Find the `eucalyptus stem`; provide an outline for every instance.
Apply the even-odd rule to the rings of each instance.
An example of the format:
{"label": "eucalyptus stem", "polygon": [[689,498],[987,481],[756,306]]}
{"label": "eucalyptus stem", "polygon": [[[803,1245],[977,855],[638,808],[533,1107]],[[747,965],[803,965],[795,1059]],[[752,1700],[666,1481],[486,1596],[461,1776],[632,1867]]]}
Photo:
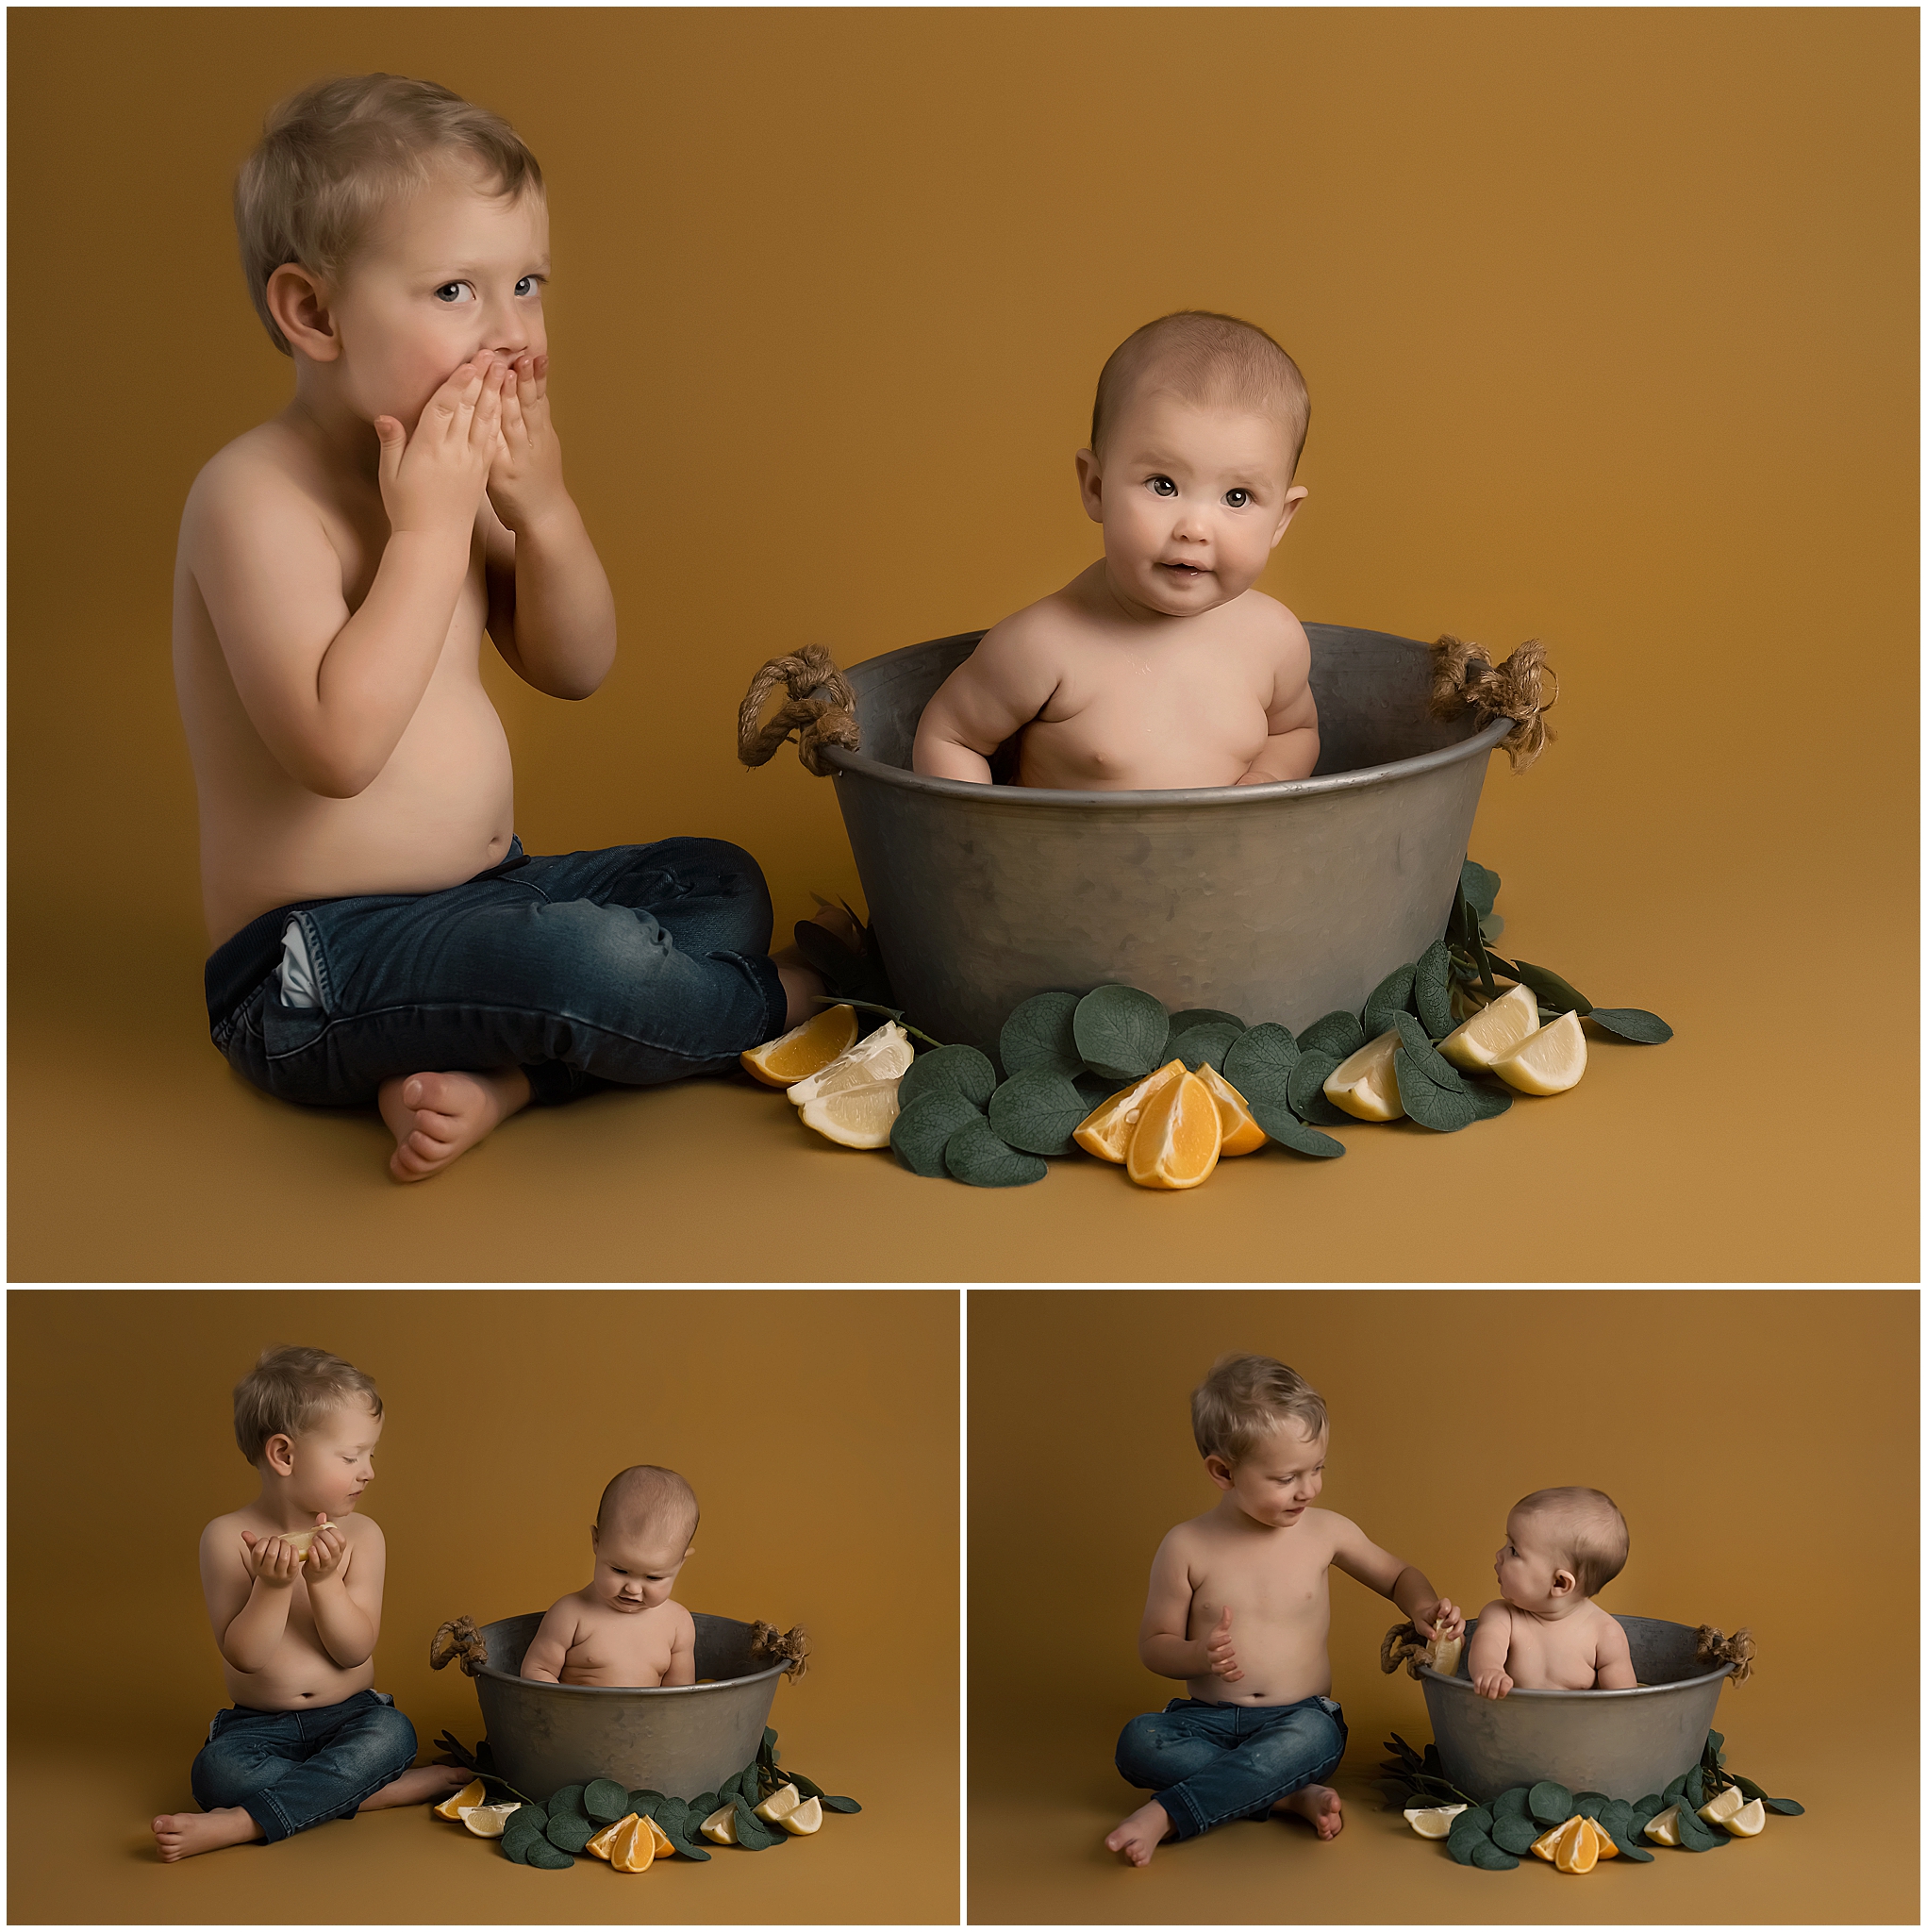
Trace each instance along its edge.
{"label": "eucalyptus stem", "polygon": [[885,1014],[898,1023],[907,1034],[935,1048],[944,1044],[908,1023],[905,1018],[903,1009],[895,1008],[877,1003],[827,993],[811,997],[818,1003],[828,1005],[843,1005]]}

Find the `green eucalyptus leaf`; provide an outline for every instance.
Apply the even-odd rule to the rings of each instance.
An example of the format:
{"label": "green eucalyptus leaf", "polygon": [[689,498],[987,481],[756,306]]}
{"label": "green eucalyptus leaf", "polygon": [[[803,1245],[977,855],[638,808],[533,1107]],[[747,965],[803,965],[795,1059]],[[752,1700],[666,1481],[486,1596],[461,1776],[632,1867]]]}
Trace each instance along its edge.
{"label": "green eucalyptus leaf", "polygon": [[615,1823],[626,1815],[628,1809],[626,1789],[613,1780],[599,1777],[585,1788],[582,1800],[583,1807],[589,1818],[604,1824]]}
{"label": "green eucalyptus leaf", "polygon": [[1532,990],[1540,1005],[1559,1012],[1575,1011],[1584,1017],[1592,1011],[1591,1004],[1560,975],[1551,970],[1520,959],[1517,961],[1514,976]]}
{"label": "green eucalyptus leaf", "polygon": [[1011,1148],[982,1116],[956,1128],[944,1147],[944,1162],[953,1178],[973,1187],[995,1188],[1028,1185],[1043,1178],[1049,1171],[1045,1162],[1036,1156]]}
{"label": "green eucalyptus leaf", "polygon": [[562,1788],[552,1794],[546,1802],[547,1814],[551,1821],[561,1815],[587,1816],[582,1802],[586,1788],[586,1784],[576,1783]]}
{"label": "green eucalyptus leaf", "polygon": [[757,1818],[747,1800],[739,1797],[735,1808],[735,1824],[737,1843],[743,1848],[754,1851],[769,1848],[780,1833],[780,1826],[773,1830]]}
{"label": "green eucalyptus leaf", "polygon": [[927,1093],[942,1091],[955,1092],[980,1109],[987,1105],[998,1080],[989,1058],[975,1047],[955,1043],[918,1056],[901,1078],[896,1094],[900,1109],[906,1108]]}
{"label": "green eucalyptus leaf", "polygon": [[712,1791],[700,1794],[689,1802],[690,1812],[699,1824],[718,1809],[721,1803],[720,1793]]}
{"label": "green eucalyptus leaf", "polygon": [[860,1812],[863,1807],[857,1801],[846,1795],[825,1795],[820,1800],[823,1808],[842,1814],[853,1814]]}
{"label": "green eucalyptus leaf", "polygon": [[640,1816],[653,1817],[663,1801],[664,1793],[650,1788],[640,1788],[629,1791],[626,1808]]}
{"label": "green eucalyptus leaf", "polygon": [[1394,1016],[1402,1044],[1417,1071],[1435,1085],[1449,1092],[1457,1093],[1464,1091],[1464,1081],[1460,1073],[1435,1049],[1422,1022],[1413,1015],[1402,1013]]}
{"label": "green eucalyptus leaf", "polygon": [[1595,1814],[1596,1822],[1612,1835],[1617,1842],[1631,1830],[1633,1816],[1633,1807],[1629,1801],[1620,1798],[1611,1798],[1602,1804]]}
{"label": "green eucalyptus leaf", "polygon": [[1768,1797],[1762,1800],[1765,1808],[1779,1815],[1795,1816],[1804,1815],[1804,1807],[1797,1801],[1783,1797]]}
{"label": "green eucalyptus leaf", "polygon": [[1038,1065],[1071,1076],[1083,1070],[1083,1061],[1073,1035],[1072,1019],[1079,1005],[1078,995],[1065,991],[1044,991],[1023,1002],[1007,1018],[1000,1034],[999,1056],[1006,1077]]}
{"label": "green eucalyptus leaf", "polygon": [[1495,1839],[1489,1840],[1481,1839],[1472,1844],[1470,1862],[1476,1868],[1486,1870],[1512,1870],[1518,1868],[1520,1859],[1499,1847]]}
{"label": "green eucalyptus leaf", "polygon": [[1453,1829],[1448,1833],[1447,1847],[1454,1859],[1461,1865],[1470,1865],[1473,1863],[1474,1847],[1488,1844],[1492,1841],[1483,1833],[1475,1830],[1459,1831],[1455,1819]]}
{"label": "green eucalyptus leaf", "polygon": [[1553,1781],[1542,1780],[1531,1787],[1528,1795],[1528,1807],[1533,1817],[1546,1827],[1564,1823],[1573,1815],[1573,1798],[1569,1789]]}
{"label": "green eucalyptus leaf", "polygon": [[1337,1064],[1367,1043],[1367,1036],[1357,1016],[1346,1009],[1337,1009],[1316,1020],[1297,1037],[1301,1052],[1321,1052],[1330,1054]]}
{"label": "green eucalyptus leaf", "polygon": [[1530,1787],[1522,1785],[1507,1789],[1490,1802],[1496,1819],[1509,1813],[1522,1817],[1529,1816],[1528,1797]]}
{"label": "green eucalyptus leaf", "polygon": [[1413,1010],[1413,995],[1415,966],[1407,964],[1395,968],[1369,995],[1363,1013],[1363,1029],[1368,1038],[1375,1038],[1391,1028],[1393,1013]]}
{"label": "green eucalyptus leaf", "polygon": [[502,1856],[513,1862],[523,1865],[527,1862],[529,1851],[537,1842],[545,1842],[540,1833],[532,1831],[512,1835],[505,1829],[498,1841]]}
{"label": "green eucalyptus leaf", "polygon": [[1704,1787],[1703,1768],[1697,1765],[1690,1769],[1686,1774],[1684,1789],[1684,1800],[1686,1805],[1697,1812],[1699,1807],[1709,1801]]}
{"label": "green eucalyptus leaf", "polygon": [[1475,1119],[1482,1120],[1495,1118],[1509,1109],[1514,1100],[1513,1090],[1497,1080],[1464,1078],[1463,1091],[1472,1106]]}
{"label": "green eucalyptus leaf", "polygon": [[949,1176],[943,1154],[950,1138],[963,1126],[984,1118],[980,1110],[956,1090],[942,1086],[925,1090],[923,1094],[898,1114],[891,1126],[889,1144],[899,1162],[914,1174],[934,1179]]}
{"label": "green eucalyptus leaf", "polygon": [[1283,1100],[1248,1100],[1248,1108],[1259,1126],[1271,1140],[1292,1152],[1318,1158],[1333,1158],[1342,1156],[1346,1150],[1343,1142],[1302,1122]]}
{"label": "green eucalyptus leaf", "polygon": [[1287,1103],[1290,1110],[1304,1124],[1315,1125],[1345,1124],[1354,1119],[1328,1100],[1322,1091],[1324,1081],[1337,1070],[1340,1060],[1328,1051],[1307,1050],[1302,1052],[1287,1082]]}
{"label": "green eucalyptus leaf", "polygon": [[524,1857],[522,1861],[534,1868],[547,1870],[569,1870],[575,1862],[572,1856],[544,1839],[538,1838],[529,1841]]}
{"label": "green eucalyptus leaf", "polygon": [[1509,1811],[1496,1816],[1491,1835],[1493,1843],[1503,1851],[1514,1854],[1525,1854],[1540,1834],[1542,1828],[1524,1811]]}
{"label": "green eucalyptus leaf", "polygon": [[1636,1826],[1640,1826],[1666,1808],[1670,1801],[1660,1793],[1653,1793],[1643,1796],[1633,1805],[1633,1816]]}
{"label": "green eucalyptus leaf", "polygon": [[1171,1028],[1166,1009],[1153,995],[1126,985],[1104,985],[1090,991],[1074,1007],[1072,1028],[1075,1050],[1087,1067],[1118,1079],[1131,1079],[1146,1074],[1164,1061]]}
{"label": "green eucalyptus leaf", "polygon": [[1656,1015],[1643,1009],[1592,1008],[1585,1016],[1608,1033],[1621,1040],[1643,1044],[1662,1043],[1673,1037],[1673,1029]]}
{"label": "green eucalyptus leaf", "polygon": [[1087,1071],[1075,1076],[1073,1083],[1086,1105],[1087,1113],[1090,1112],[1120,1090],[1121,1083],[1103,1075]]}
{"label": "green eucalyptus leaf", "polygon": [[558,1850],[573,1855],[582,1852],[588,1841],[601,1826],[583,1813],[572,1811],[558,1815],[552,1813],[544,1829],[548,1842]]}
{"label": "green eucalyptus leaf", "polygon": [[1421,955],[1415,967],[1412,1005],[1431,1039],[1441,1039],[1454,1030],[1450,1003],[1450,955],[1444,941],[1436,941]]}
{"label": "green eucalyptus leaf", "polygon": [[1636,1827],[1629,1827],[1625,1833],[1614,1832],[1609,1833],[1621,1857],[1631,1862],[1653,1862],[1653,1853],[1639,1841]]}
{"label": "green eucalyptus leaf", "polygon": [[1503,916],[1492,913],[1480,918],[1479,924],[1482,938],[1489,943],[1503,936],[1505,926],[1505,921]]}
{"label": "green eucalyptus leaf", "polygon": [[1587,1790],[1574,1793],[1574,1808],[1577,1815],[1589,1820],[1597,1820],[1608,1801],[1604,1793]]}
{"label": "green eucalyptus leaf", "polygon": [[1034,1067],[1009,1077],[993,1092],[988,1108],[988,1125],[1009,1146],[1034,1155],[1053,1157],[1070,1153],[1073,1145],[1071,1134],[1091,1110],[1071,1079],[1046,1067]]}
{"label": "green eucalyptus leaf", "polygon": [[1173,1029],[1166,1049],[1166,1058],[1179,1058],[1190,1071],[1196,1072],[1201,1065],[1207,1063],[1221,1074],[1225,1057],[1230,1047],[1242,1038],[1246,1029],[1216,1022],[1199,1024],[1186,1029],[1181,1033]]}
{"label": "green eucalyptus leaf", "polygon": [[1402,1046],[1394,1052],[1394,1071],[1401,1100],[1407,1116],[1421,1126],[1439,1133],[1458,1132],[1480,1117],[1471,1096],[1464,1091],[1452,1092],[1435,1084],[1415,1067],[1413,1057]]}
{"label": "green eucalyptus leaf", "polygon": [[1172,1013],[1169,1024],[1173,1036],[1195,1025],[1223,1024],[1240,1032],[1246,1030],[1246,1023],[1235,1015],[1221,1009],[1203,1008],[1190,1008]]}
{"label": "green eucalyptus leaf", "polygon": [[1462,863],[1460,877],[1460,889],[1469,904],[1483,917],[1492,911],[1501,884],[1500,875],[1467,858]]}
{"label": "green eucalyptus leaf", "polygon": [[1682,1800],[1686,1790],[1687,1774],[1683,1773],[1668,1784],[1662,1790],[1662,1809]]}
{"label": "green eucalyptus leaf", "polygon": [[1289,1076],[1301,1052],[1290,1031],[1279,1024],[1267,1022],[1248,1028],[1227,1051],[1221,1072],[1249,1103],[1261,1099],[1287,1102]]}

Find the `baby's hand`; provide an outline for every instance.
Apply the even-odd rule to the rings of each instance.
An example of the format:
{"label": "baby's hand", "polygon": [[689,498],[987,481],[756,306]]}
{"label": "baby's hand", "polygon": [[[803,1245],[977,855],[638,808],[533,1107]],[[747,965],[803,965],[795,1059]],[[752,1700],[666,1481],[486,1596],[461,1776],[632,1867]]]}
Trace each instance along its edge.
{"label": "baby's hand", "polygon": [[311,1541],[306,1566],[306,1574],[309,1585],[331,1579],[338,1574],[347,1547],[344,1534],[336,1525],[319,1526],[325,1521],[324,1514],[317,1513],[317,1528]]}
{"label": "baby's hand", "polygon": [[1230,1634],[1232,1620],[1232,1609],[1227,1605],[1219,1624],[1205,1640],[1210,1673],[1231,1682],[1240,1681],[1245,1674],[1238,1665]]}
{"label": "baby's hand", "polygon": [[1473,1687],[1476,1694],[1495,1701],[1505,1696],[1514,1686],[1514,1681],[1502,1667],[1493,1667],[1481,1672],[1473,1678]]}
{"label": "baby's hand", "polygon": [[501,441],[502,392],[507,371],[486,351],[457,368],[424,407],[412,437],[406,434],[398,419],[384,415],[374,422],[380,444],[378,481],[392,531],[466,532],[471,528]]}
{"label": "baby's hand", "polygon": [[245,1547],[244,1557],[251,1578],[273,1589],[288,1588],[302,1566],[298,1553],[279,1535],[259,1539],[244,1529],[241,1532]]}
{"label": "baby's hand", "polygon": [[520,531],[566,501],[558,445],[546,399],[547,356],[523,355],[510,366],[504,390],[501,429],[488,484],[490,500],[505,526]]}

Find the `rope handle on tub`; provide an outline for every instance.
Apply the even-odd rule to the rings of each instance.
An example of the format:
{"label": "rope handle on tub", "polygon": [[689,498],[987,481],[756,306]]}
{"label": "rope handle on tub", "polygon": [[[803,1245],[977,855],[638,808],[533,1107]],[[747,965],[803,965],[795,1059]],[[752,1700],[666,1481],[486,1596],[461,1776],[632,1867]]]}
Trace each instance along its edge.
{"label": "rope handle on tub", "polygon": [[[1495,667],[1484,647],[1445,633],[1435,641],[1431,710],[1436,718],[1450,719],[1467,708],[1479,711],[1483,724],[1502,715],[1513,721],[1516,728],[1502,741],[1515,776],[1529,768],[1556,735],[1544,722],[1542,714],[1558,700],[1558,679],[1545,662],[1545,648],[1539,638],[1528,639]],[[1545,679],[1551,678],[1552,695],[1544,695]]]}
{"label": "rope handle on tub", "polygon": [[753,1625],[750,1642],[752,1652],[757,1656],[781,1657],[788,1660],[788,1675],[793,1680],[801,1680],[806,1672],[811,1646],[807,1631],[802,1626],[793,1626],[789,1631],[779,1634],[772,1624],[757,1619]]}
{"label": "rope handle on tub", "polygon": [[1700,1625],[1696,1632],[1696,1664],[1703,1668],[1710,1668],[1721,1664],[1732,1664],[1734,1668],[1731,1681],[1736,1684],[1742,1683],[1750,1677],[1754,1668],[1755,1646],[1749,1627],[1742,1627],[1731,1637],[1726,1637],[1715,1626]]}
{"label": "rope handle on tub", "polygon": [[432,1669],[439,1671],[458,1658],[464,1674],[473,1677],[488,1662],[488,1648],[472,1617],[464,1616],[443,1623],[435,1633],[429,1648],[429,1660]]}
{"label": "rope handle on tub", "polygon": [[[827,775],[828,768],[822,759],[822,746],[830,743],[854,752],[861,748],[854,690],[825,647],[810,643],[795,655],[768,659],[753,677],[739,712],[739,758],[748,768],[763,765],[794,731],[802,763],[814,775]],[[765,720],[762,712],[767,698],[779,685],[787,687],[788,699]]]}

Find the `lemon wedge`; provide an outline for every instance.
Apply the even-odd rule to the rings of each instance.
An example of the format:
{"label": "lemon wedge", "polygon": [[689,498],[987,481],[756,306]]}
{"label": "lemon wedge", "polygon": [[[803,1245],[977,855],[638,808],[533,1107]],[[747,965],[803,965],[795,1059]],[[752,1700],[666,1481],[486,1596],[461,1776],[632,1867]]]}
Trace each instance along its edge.
{"label": "lemon wedge", "polygon": [[1745,1802],[1744,1795],[1737,1786],[1729,1786],[1719,1792],[1709,1801],[1699,1807],[1698,1815],[1708,1824],[1723,1824],[1742,1807]]}
{"label": "lemon wedge", "polygon": [[1665,1847],[1677,1847],[1680,1841],[1677,1827],[1679,1807],[1674,1805],[1652,1818],[1643,1828],[1644,1836]]}
{"label": "lemon wedge", "polygon": [[1721,1822],[1727,1831],[1736,1836],[1747,1837],[1757,1836],[1764,1828],[1766,1811],[1762,1801],[1754,1798]]}
{"label": "lemon wedge", "polygon": [[493,1839],[502,1837],[507,1816],[519,1807],[519,1801],[490,1806],[464,1807],[457,1814],[461,1822],[471,1833],[479,1837]]}
{"label": "lemon wedge", "polygon": [[1433,1807],[1416,1807],[1404,1809],[1404,1816],[1416,1833],[1425,1839],[1443,1839],[1449,1835],[1452,1820],[1467,1808],[1463,1804]]}
{"label": "lemon wedge", "polygon": [[783,1035],[739,1056],[741,1066],[762,1084],[784,1088],[823,1070],[856,1041],[858,1027],[854,1008],[845,1004],[823,1009]]}
{"label": "lemon wedge", "polygon": [[821,1071],[790,1085],[787,1091],[789,1100],[799,1107],[819,1096],[874,1080],[898,1078],[908,1070],[915,1053],[905,1028],[892,1020],[855,1043]]}
{"label": "lemon wedge", "polygon": [[1401,1043],[1401,1035],[1396,1029],[1379,1036],[1344,1060],[1327,1078],[1323,1086],[1324,1095],[1341,1109],[1363,1121],[1384,1122],[1404,1115],[1396,1082],[1393,1055]]}
{"label": "lemon wedge", "polygon": [[717,1843],[733,1844],[737,1842],[734,1805],[725,1805],[715,1811],[704,1821],[700,1827],[702,1834]]}
{"label": "lemon wedge", "polygon": [[822,1815],[820,1800],[812,1797],[785,1813],[777,1821],[785,1831],[796,1836],[810,1835],[821,1829]]}
{"label": "lemon wedge", "polygon": [[782,1784],[770,1797],[755,1807],[755,1815],[769,1823],[778,1823],[802,1802],[802,1795],[797,1787],[791,1784]]}
{"label": "lemon wedge", "polygon": [[1529,1036],[1540,1029],[1537,1000],[1530,988],[1520,984],[1486,1006],[1438,1043],[1437,1051],[1452,1063],[1470,1072],[1487,1068],[1514,1052]]}
{"label": "lemon wedge", "polygon": [[483,1780],[476,1778],[447,1799],[433,1807],[433,1816],[453,1822],[457,1820],[463,1810],[479,1807],[485,1802],[486,1790]]}
{"label": "lemon wedge", "polygon": [[891,1126],[898,1114],[897,1092],[900,1075],[844,1087],[803,1104],[799,1115],[804,1124],[831,1141],[844,1146],[866,1149],[881,1148],[889,1145]]}
{"label": "lemon wedge", "polygon": [[1586,1043],[1578,1015],[1569,1012],[1529,1036],[1521,1046],[1492,1063],[1490,1071],[1517,1090],[1534,1095],[1552,1095],[1575,1086],[1586,1070]]}

